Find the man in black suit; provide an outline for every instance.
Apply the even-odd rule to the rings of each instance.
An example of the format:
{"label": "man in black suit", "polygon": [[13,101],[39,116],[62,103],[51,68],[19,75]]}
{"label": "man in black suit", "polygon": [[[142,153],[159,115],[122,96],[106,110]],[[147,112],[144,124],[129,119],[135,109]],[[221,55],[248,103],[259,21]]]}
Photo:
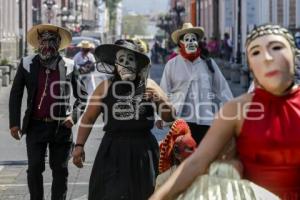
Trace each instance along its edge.
{"label": "man in black suit", "polygon": [[[42,174],[45,169],[45,155],[47,147],[49,147],[49,162],[53,177],[51,195],[51,200],[66,200],[68,169],[68,162],[72,145],[72,132],[71,128],[77,121],[84,110],[87,94],[83,86],[78,80],[74,72],[74,61],[60,56],[59,51],[67,47],[71,41],[71,33],[66,29],[56,26],[48,24],[41,24],[32,27],[27,34],[28,43],[37,49],[38,54],[22,58],[15,77],[11,90],[9,102],[9,109],[10,129],[12,137],[19,140],[22,135],[26,133],[26,141],[28,161],[27,179],[31,200],[40,200],[44,199],[43,183],[43,178]],[[27,107],[21,129],[20,128],[21,109],[24,86],[27,90]],[[76,99],[71,112],[70,105],[70,96],[72,90]]]}

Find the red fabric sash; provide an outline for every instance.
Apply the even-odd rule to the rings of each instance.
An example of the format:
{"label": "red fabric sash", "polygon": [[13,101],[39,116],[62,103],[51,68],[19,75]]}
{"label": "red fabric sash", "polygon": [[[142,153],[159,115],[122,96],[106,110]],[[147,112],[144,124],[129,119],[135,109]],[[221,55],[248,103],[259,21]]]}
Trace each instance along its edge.
{"label": "red fabric sash", "polygon": [[180,46],[179,51],[182,56],[186,59],[192,62],[197,58],[200,57],[201,53],[201,49],[199,48],[196,49],[198,50],[194,53],[192,53],[188,54],[185,49],[184,44],[180,43]]}

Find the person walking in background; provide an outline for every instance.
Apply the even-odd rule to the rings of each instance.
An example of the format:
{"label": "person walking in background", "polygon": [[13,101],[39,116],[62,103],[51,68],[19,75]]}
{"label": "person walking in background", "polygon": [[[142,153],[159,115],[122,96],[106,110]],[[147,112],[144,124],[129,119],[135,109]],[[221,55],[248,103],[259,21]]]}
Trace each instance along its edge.
{"label": "person walking in background", "polygon": [[300,48],[300,32],[296,32],[298,33],[295,33],[295,40],[296,46],[299,50]]}
{"label": "person walking in background", "polygon": [[[225,104],[217,115],[211,127],[203,140],[194,153],[181,164],[166,183],[152,196],[151,200],[157,200],[174,199],[179,193],[184,192],[195,179],[201,182],[202,175],[205,174],[210,165],[217,157],[228,142],[233,139],[237,142],[235,151],[243,166],[243,178],[256,184],[264,188],[273,193],[283,200],[300,200],[300,161],[298,157],[293,155],[299,155],[300,135],[299,129],[300,121],[300,86],[294,82],[295,66],[295,60],[300,51],[296,48],[294,39],[291,33],[286,29],[280,26],[267,24],[256,27],[248,34],[246,42],[246,54],[249,67],[253,74],[254,79],[257,85],[253,93],[247,93]],[[218,184],[211,184],[212,187],[206,185],[211,194],[217,194],[213,192],[213,187],[219,189],[218,194],[228,194],[226,191],[232,187],[228,184],[224,184],[225,188]],[[194,192],[190,193],[194,198],[189,199],[201,199],[201,193]],[[233,197],[246,196],[245,193],[238,195],[231,193]],[[202,187],[199,183],[192,186],[194,189]],[[196,178],[198,175],[200,179]]]}
{"label": "person walking in background", "polygon": [[[72,127],[77,121],[84,109],[87,94],[75,75],[74,70],[74,61],[60,56],[59,51],[67,47],[71,41],[71,33],[67,30],[58,26],[47,24],[39,24],[31,28],[28,32],[27,37],[28,43],[38,50],[38,54],[22,58],[12,85],[9,101],[9,112],[10,130],[12,137],[19,140],[22,135],[26,134],[26,142],[28,162],[27,178],[30,196],[30,200],[44,200],[43,175],[45,168],[45,154],[48,146],[49,148],[49,162],[53,178],[52,182],[51,195],[51,200],[65,200],[67,193],[68,163],[70,156],[72,144]],[[27,107],[21,128],[20,123],[22,99],[25,86],[27,89]],[[76,99],[72,111],[70,111],[70,93],[73,89],[73,94]],[[72,90],[68,87],[72,86]]]}
{"label": "person walking in background", "polygon": [[221,49],[221,53],[223,57],[226,61],[230,61],[232,60],[233,46],[232,41],[231,41],[229,33],[224,33],[224,38],[222,42]]}
{"label": "person walking in background", "polygon": [[220,45],[218,39],[216,37],[212,37],[208,43],[207,46],[207,50],[208,48],[209,54],[213,57],[217,57],[219,54],[220,49]]}
{"label": "person walking in background", "polygon": [[177,56],[178,54],[178,47],[174,46],[176,47],[171,48],[169,52],[169,54],[166,60],[167,61],[168,61]]}
{"label": "person walking in background", "polygon": [[155,138],[150,131],[154,124],[154,112],[156,111],[164,121],[174,121],[174,109],[168,101],[166,96],[157,84],[152,80],[147,78],[150,60],[144,53],[141,53],[139,47],[130,40],[118,40],[113,44],[107,44],[98,46],[95,51],[96,56],[99,61],[115,67],[112,78],[104,81],[98,86],[90,99],[86,111],[83,116],[79,127],[77,139],[73,155],[73,163],[78,167],[83,167],[84,155],[84,146],[97,117],[102,113],[104,122],[104,136],[95,159],[90,178],[88,200],[95,200],[106,199],[113,200],[121,199],[140,200],[146,200],[153,193],[155,186],[155,179],[158,174],[158,144]]}
{"label": "person walking in background", "polygon": [[95,63],[96,61],[94,56],[91,52],[91,50],[95,48],[94,44],[86,40],[83,40],[76,46],[81,48],[81,51],[76,54],[73,59],[76,65],[77,70],[79,71],[80,77],[84,84],[88,93],[88,95],[91,95],[95,88],[95,80],[93,72],[95,71]]}
{"label": "person walking in background", "polygon": [[[212,59],[205,56],[207,54],[207,50],[200,46],[199,42],[204,35],[204,31],[202,27],[193,27],[191,23],[184,23],[182,29],[179,29],[172,33],[172,38],[175,44],[177,44],[179,48],[179,55],[168,61],[165,67],[161,81],[160,86],[168,95],[176,110],[178,117],[185,119],[188,123],[195,141],[199,144],[211,124],[215,112],[217,112],[219,104],[221,104],[233,98],[231,91],[217,64]],[[158,120],[156,123],[159,129],[162,127],[162,121]]]}
{"label": "person walking in background", "polygon": [[151,49],[151,62],[154,64],[158,64],[160,59],[160,54],[162,50],[162,49],[161,45],[158,40],[155,40],[153,45]]}

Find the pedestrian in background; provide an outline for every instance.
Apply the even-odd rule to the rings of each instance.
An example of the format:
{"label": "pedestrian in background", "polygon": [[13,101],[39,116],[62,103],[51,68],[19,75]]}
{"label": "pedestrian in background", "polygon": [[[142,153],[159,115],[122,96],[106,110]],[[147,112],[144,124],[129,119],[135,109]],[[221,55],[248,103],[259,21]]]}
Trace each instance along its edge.
{"label": "pedestrian in background", "polygon": [[230,61],[232,60],[233,46],[232,41],[231,41],[229,33],[225,32],[227,33],[224,33],[224,38],[221,45],[221,53],[223,57],[226,61]]}
{"label": "pedestrian in background", "polygon": [[295,35],[295,40],[296,46],[299,50],[300,48],[300,32],[297,32]]}
{"label": "pedestrian in background", "polygon": [[[45,154],[48,146],[49,150],[49,162],[53,177],[51,191],[51,200],[65,200],[67,195],[68,163],[70,156],[72,145],[72,127],[77,121],[84,109],[87,94],[75,75],[74,64],[72,60],[63,57],[59,54],[59,50],[66,48],[71,42],[71,33],[67,30],[58,26],[47,24],[40,24],[32,27],[28,32],[27,39],[29,44],[36,48],[38,53],[27,57],[23,57],[19,66],[11,89],[9,101],[9,110],[10,130],[11,134],[15,139],[20,140],[22,135],[26,134],[26,142],[28,162],[27,178],[30,196],[30,200],[44,200],[43,175],[45,168]],[[22,128],[20,123],[22,99],[25,86],[27,90],[27,108],[23,119]],[[71,90],[75,99],[72,112],[71,109],[70,100]]]}
{"label": "pedestrian in background", "polygon": [[214,57],[217,57],[219,54],[220,49],[220,45],[218,39],[215,37],[211,37],[210,41],[208,42],[207,47],[208,50],[210,55]]}
{"label": "pedestrian in background", "polygon": [[96,61],[94,56],[91,52],[95,47],[95,45],[87,40],[83,40],[76,46],[81,48],[81,51],[76,54],[73,59],[76,65],[76,67],[79,72],[80,76],[79,75],[80,78],[83,82],[89,95],[91,95],[93,92],[96,86],[95,85],[94,70],[95,72],[95,63]]}

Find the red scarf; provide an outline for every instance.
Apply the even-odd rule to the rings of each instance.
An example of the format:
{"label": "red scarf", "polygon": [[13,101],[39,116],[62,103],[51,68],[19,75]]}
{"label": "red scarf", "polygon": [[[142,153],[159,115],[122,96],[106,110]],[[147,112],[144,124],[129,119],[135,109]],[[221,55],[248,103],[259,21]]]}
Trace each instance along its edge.
{"label": "red scarf", "polygon": [[182,56],[186,59],[192,62],[197,58],[200,57],[201,53],[201,49],[198,47],[196,52],[188,54],[185,49],[184,44],[180,43],[180,46],[179,51]]}

